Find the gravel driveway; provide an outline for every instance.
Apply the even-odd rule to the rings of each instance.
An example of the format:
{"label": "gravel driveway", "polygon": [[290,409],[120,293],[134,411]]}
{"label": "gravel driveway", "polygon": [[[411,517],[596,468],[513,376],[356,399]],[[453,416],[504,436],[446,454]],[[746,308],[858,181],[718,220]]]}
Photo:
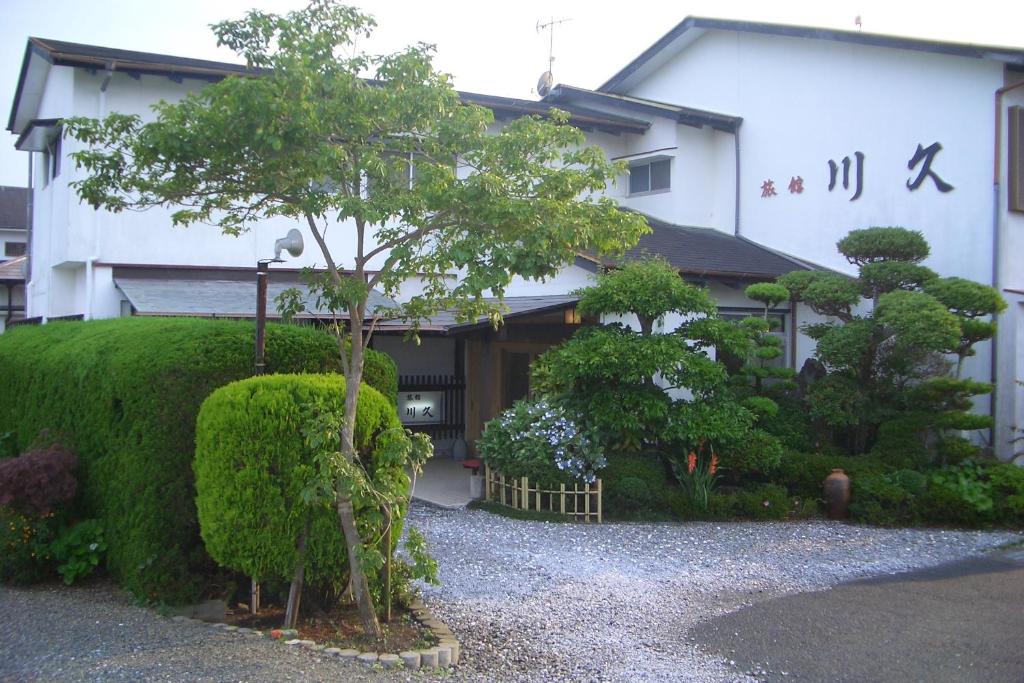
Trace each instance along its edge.
{"label": "gravel driveway", "polygon": [[[425,590],[425,600],[463,642],[463,664],[444,680],[465,681],[740,681],[750,679],[724,660],[700,652],[686,632],[707,619],[785,593],[822,589],[847,579],[896,572],[973,555],[992,547],[1023,538],[1021,534],[870,529],[823,522],[576,525],[515,521],[477,511],[454,511],[416,505],[410,519],[425,534],[441,567],[442,586]],[[434,680],[406,672],[378,673],[316,653],[288,649],[267,640],[221,632],[204,625],[176,622],[135,606],[106,584],[83,588],[41,587],[26,589],[0,588],[0,681],[170,680],[174,681],[376,681]]]}
{"label": "gravel driveway", "polygon": [[472,681],[593,681],[733,681],[749,679],[727,661],[699,652],[686,632],[709,618],[788,593],[823,589],[848,579],[899,572],[973,555],[998,545],[1021,540],[1022,534],[867,528],[827,522],[644,524],[583,525],[516,521],[477,511],[455,511],[421,507],[414,509],[411,522],[424,532],[441,567],[442,587],[427,589],[424,600],[461,639],[465,656],[457,678]]}

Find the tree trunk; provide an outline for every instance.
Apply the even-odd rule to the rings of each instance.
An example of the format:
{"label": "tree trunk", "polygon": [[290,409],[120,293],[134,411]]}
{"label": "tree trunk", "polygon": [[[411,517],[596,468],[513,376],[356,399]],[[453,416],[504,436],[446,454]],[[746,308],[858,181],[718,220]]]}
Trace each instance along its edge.
{"label": "tree trunk", "polygon": [[307,542],[311,524],[311,515],[307,517],[297,543],[297,555],[296,564],[291,582],[286,610],[284,627],[288,629],[294,629],[297,624],[300,605],[304,582],[304,573]]}
{"label": "tree trunk", "polygon": [[[336,503],[339,519],[346,542],[350,571],[350,583],[366,634],[378,640],[383,637],[366,576],[362,569],[358,551],[363,546],[363,540],[359,534],[351,500],[347,497],[339,495]],[[357,405],[363,368],[363,354],[361,334],[362,320],[358,310],[351,318],[352,331],[351,355],[346,374],[345,412],[341,435],[341,452],[348,462],[354,462],[357,457],[354,441]],[[339,481],[338,490],[342,490],[343,484]]]}
{"label": "tree trunk", "polygon": [[339,496],[337,503],[338,514],[344,533],[348,552],[350,571],[350,581],[365,633],[375,639],[380,640],[382,636],[380,625],[374,607],[367,580],[358,557],[358,549],[361,543],[355,520],[353,507],[351,501],[346,497]]}

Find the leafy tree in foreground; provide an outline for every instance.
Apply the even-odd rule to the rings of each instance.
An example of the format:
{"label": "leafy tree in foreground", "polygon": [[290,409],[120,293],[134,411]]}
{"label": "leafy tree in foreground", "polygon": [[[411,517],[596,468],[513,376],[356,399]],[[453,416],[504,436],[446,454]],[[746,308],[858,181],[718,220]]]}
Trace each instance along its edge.
{"label": "leafy tree in foreground", "polygon": [[[371,17],[328,0],[314,0],[307,8],[282,15],[251,11],[242,19],[213,25],[217,39],[247,61],[250,76],[230,76],[174,103],[157,103],[154,122],[144,123],[137,115],[113,114],[101,121],[78,118],[64,121],[67,133],[89,147],[73,155],[88,176],[75,184],[80,196],[92,205],[114,211],[172,206],[174,224],[215,223],[228,235],[239,235],[260,220],[279,215],[304,222],[322,252],[328,273],[310,285],[316,299],[336,313],[335,325],[347,386],[341,450],[349,464],[355,458],[354,427],[365,352],[379,318],[392,315],[416,323],[442,308],[456,308],[463,319],[486,314],[498,321],[501,308],[482,301],[488,291],[500,297],[514,274],[535,278],[550,276],[582,250],[615,251],[636,241],[647,228],[642,216],[619,211],[611,199],[590,199],[625,169],[608,161],[599,149],[583,146],[583,134],[567,124],[566,114],[553,111],[548,119],[524,116],[496,130],[491,111],[463,103],[447,76],[433,69],[431,47],[420,44],[390,55],[371,55],[357,49],[357,41],[370,35],[375,24]],[[380,636],[375,610],[359,560],[364,543],[356,527],[351,500],[340,472],[336,482],[336,507],[349,555],[353,588],[367,633]],[[420,277],[423,291],[392,310],[369,310],[367,302],[371,288],[398,299],[403,281]],[[324,238],[328,229],[349,232],[352,252],[335,255]],[[293,311],[295,299],[281,304]]]}

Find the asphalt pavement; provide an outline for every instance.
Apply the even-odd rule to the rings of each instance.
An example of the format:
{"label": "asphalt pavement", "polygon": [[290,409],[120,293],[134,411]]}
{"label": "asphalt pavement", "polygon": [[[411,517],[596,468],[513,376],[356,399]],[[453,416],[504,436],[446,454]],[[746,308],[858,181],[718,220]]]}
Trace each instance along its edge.
{"label": "asphalt pavement", "polygon": [[707,651],[733,661],[740,672],[753,672],[759,680],[784,681],[904,683],[914,681],[970,683],[1024,683],[1024,548],[1016,547],[930,568],[840,584],[826,591],[781,596],[699,624],[689,634]]}

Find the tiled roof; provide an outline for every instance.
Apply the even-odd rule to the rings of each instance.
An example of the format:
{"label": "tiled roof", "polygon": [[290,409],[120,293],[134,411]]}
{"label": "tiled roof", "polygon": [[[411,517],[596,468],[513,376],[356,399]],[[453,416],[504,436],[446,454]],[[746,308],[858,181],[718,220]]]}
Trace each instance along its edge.
{"label": "tiled roof", "polygon": [[[675,225],[647,216],[652,232],[642,237],[637,245],[626,253],[625,259],[634,259],[649,255],[660,255],[683,274],[697,277],[706,276],[761,280],[770,279],[795,270],[816,270],[816,266],[767,248],[744,238],[709,228]],[[606,265],[615,265],[620,260],[603,258],[601,262]]]}
{"label": "tiled roof", "polygon": [[0,261],[0,282],[5,282],[9,283],[18,282],[24,282],[25,278],[24,269],[27,259],[26,255],[4,261]]}
{"label": "tiled roof", "polygon": [[[507,321],[518,317],[567,308],[578,302],[579,297],[573,295],[564,294],[560,295],[549,295],[506,297],[500,302],[504,305],[503,319]],[[437,313],[421,323],[420,329],[424,331],[444,332],[448,333],[464,331],[472,328],[489,325],[489,320],[484,316],[473,321],[459,322],[456,311],[452,310],[445,310]],[[381,321],[378,326],[382,331],[409,328],[408,324],[399,320]],[[490,304],[496,304],[499,300],[487,297],[484,301]]]}
{"label": "tiled roof", "polygon": [[[247,274],[229,270],[218,273],[213,269],[190,271],[183,269],[169,269],[162,275],[155,269],[132,269],[115,267],[114,281],[139,315],[162,316],[170,315],[251,318],[256,316],[256,293],[255,272]],[[299,314],[296,318],[310,318],[329,315],[328,310],[316,308],[307,288],[293,273],[272,273],[267,286],[267,315],[271,318],[280,317],[274,301],[285,289],[294,288],[301,292],[310,311]],[[378,306],[395,305],[392,301],[375,290],[371,290],[368,309],[372,310]]]}

